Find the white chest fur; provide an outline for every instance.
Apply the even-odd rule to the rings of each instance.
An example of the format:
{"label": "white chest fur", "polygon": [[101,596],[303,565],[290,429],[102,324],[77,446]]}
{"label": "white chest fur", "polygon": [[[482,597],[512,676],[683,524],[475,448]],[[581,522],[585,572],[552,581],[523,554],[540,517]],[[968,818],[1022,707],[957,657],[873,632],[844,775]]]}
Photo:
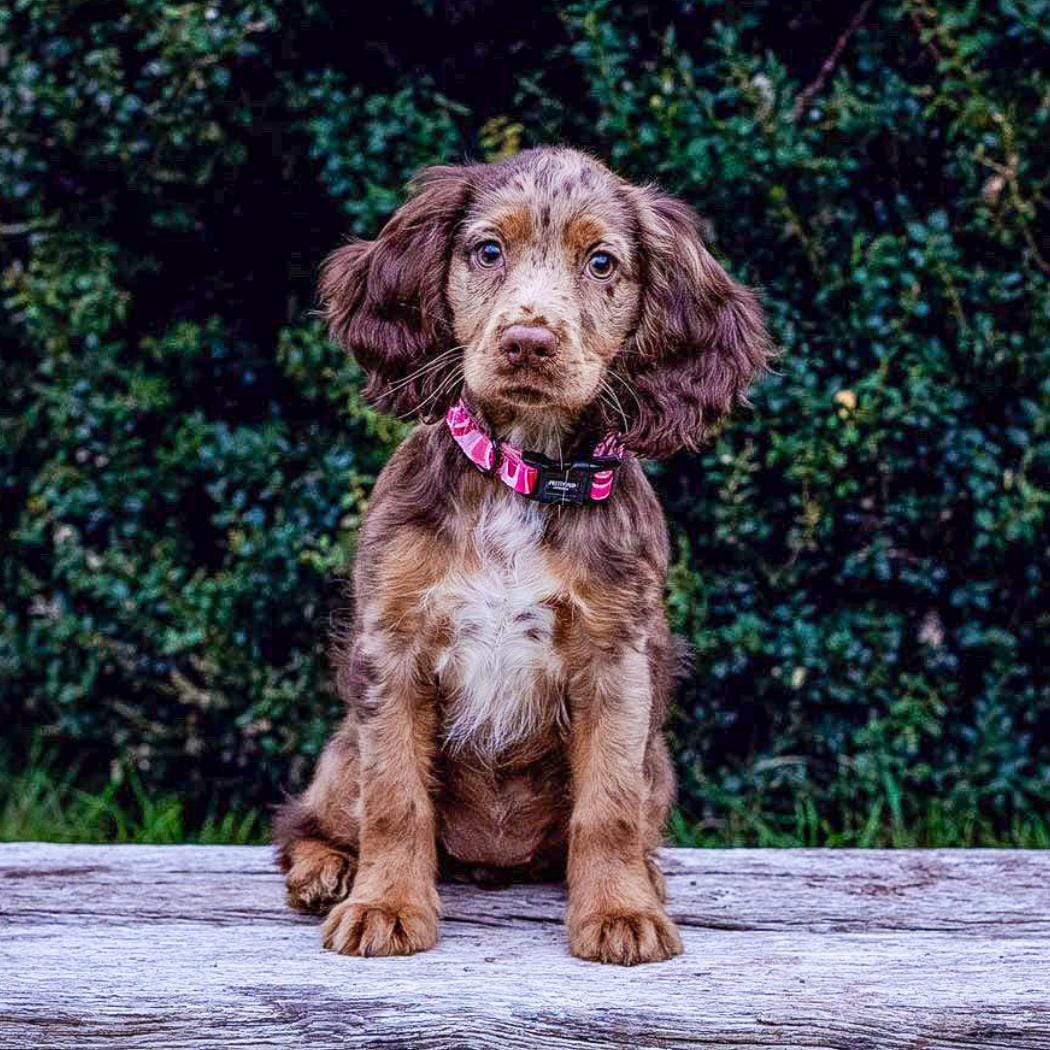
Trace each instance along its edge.
{"label": "white chest fur", "polygon": [[470,538],[477,556],[475,570],[453,573],[429,593],[428,602],[450,625],[450,644],[439,655],[435,669],[449,700],[445,739],[451,748],[469,748],[488,758],[546,729],[564,717],[559,661],[553,647],[555,611],[550,602],[559,591],[541,544],[545,513],[540,507],[510,494],[499,493],[484,505]]}

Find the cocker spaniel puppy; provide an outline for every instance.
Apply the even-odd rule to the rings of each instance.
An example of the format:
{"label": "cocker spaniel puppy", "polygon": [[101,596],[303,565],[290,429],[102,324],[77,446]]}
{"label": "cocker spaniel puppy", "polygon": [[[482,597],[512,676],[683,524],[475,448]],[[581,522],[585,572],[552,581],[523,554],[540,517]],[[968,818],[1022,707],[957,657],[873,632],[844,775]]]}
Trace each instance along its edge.
{"label": "cocker spaniel puppy", "polygon": [[568,876],[568,946],[580,958],[627,965],[667,959],[683,951],[679,934],[664,910],[664,880],[654,859],[676,785],[662,726],[678,662],[662,604],[669,551],[664,516],[639,461],[700,446],[764,369],[772,351],[755,294],[731,280],[703,245],[692,210],[653,188],[631,186],[592,158],[568,148],[535,149],[498,164],[428,169],[375,241],[347,243],[324,263],[320,293],[330,332],[368,372],[367,398],[381,410],[422,419],[379,477],[360,539],[354,574],[355,622],[336,655],[338,685],[349,712],[321,758],[311,786],[279,812],[274,834],[292,906],[325,914],[324,945],[342,953],[365,955],[409,954],[435,945],[439,923],[438,873],[489,882]]}

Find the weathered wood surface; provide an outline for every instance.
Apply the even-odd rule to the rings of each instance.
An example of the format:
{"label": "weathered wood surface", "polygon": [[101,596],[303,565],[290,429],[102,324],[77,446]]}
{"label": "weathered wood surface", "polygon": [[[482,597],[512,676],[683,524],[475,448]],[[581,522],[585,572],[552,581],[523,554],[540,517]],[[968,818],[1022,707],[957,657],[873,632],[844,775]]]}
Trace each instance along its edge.
{"label": "weathered wood surface", "polygon": [[281,883],[264,848],[104,846],[0,845],[0,1048],[91,1048],[392,1047],[430,1048],[747,1047],[935,1050],[966,1047],[1050,1049],[1050,852],[978,852],[666,851],[672,913],[681,925],[687,954],[669,963],[625,969],[581,963],[567,956],[561,918],[565,898],[558,887],[519,887],[501,892],[442,886],[445,915],[440,946],[429,954],[399,959],[354,959],[322,952],[316,921],[293,915],[283,907]]}

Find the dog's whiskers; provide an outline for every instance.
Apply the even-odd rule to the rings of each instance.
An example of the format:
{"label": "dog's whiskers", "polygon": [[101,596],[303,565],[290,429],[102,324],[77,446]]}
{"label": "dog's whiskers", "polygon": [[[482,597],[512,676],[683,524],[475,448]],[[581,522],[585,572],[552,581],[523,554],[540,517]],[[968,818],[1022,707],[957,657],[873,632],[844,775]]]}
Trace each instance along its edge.
{"label": "dog's whiskers", "polygon": [[641,409],[642,407],[640,399],[634,387],[627,378],[623,376],[614,370],[610,370],[606,373],[609,377],[617,379],[620,383],[632,397],[637,407]]}
{"label": "dog's whiskers", "polygon": [[448,349],[435,357],[428,360],[418,368],[389,387],[390,393],[395,393],[422,376],[438,370],[445,365],[458,353],[463,350],[464,346],[457,346]]}
{"label": "dog's whiskers", "polygon": [[[604,401],[618,412],[622,421],[624,431],[629,430],[629,422],[620,400],[612,386],[602,377],[599,392],[600,395]],[[603,396],[607,394],[612,398],[611,402]]]}
{"label": "dog's whiskers", "polygon": [[457,383],[462,381],[463,377],[462,366],[457,364],[447,377],[439,381],[438,386],[424,399],[417,405],[397,417],[400,420],[404,420],[416,414],[423,415],[427,406],[434,401],[454,388]]}

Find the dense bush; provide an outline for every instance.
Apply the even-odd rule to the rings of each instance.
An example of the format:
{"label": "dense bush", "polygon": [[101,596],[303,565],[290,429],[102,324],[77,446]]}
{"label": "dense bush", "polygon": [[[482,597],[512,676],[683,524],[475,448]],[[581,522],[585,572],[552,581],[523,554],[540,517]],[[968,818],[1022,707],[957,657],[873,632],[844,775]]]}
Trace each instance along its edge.
{"label": "dense bush", "polygon": [[517,4],[389,1],[381,11],[315,2],[17,1],[0,10],[0,196],[3,200],[3,360],[0,369],[1,689],[9,769],[38,737],[90,787],[126,771],[205,810],[261,803],[301,783],[337,709],[323,657],[326,626],[343,601],[336,574],[349,556],[372,478],[404,429],[362,406],[357,375],[309,318],[316,264],[345,232],[373,233],[398,202],[406,177],[426,162],[501,156],[535,142],[568,141],[595,150],[631,179],[656,179],[701,210],[712,246],[739,276],[762,287],[784,359],[745,413],[704,453],[654,469],[678,544],[669,607],[697,654],[674,727],[683,780],[682,834],[746,841],[1031,841],[1050,796],[1050,237],[1050,4],[1045,0],[888,0],[851,8],[829,2]]}

